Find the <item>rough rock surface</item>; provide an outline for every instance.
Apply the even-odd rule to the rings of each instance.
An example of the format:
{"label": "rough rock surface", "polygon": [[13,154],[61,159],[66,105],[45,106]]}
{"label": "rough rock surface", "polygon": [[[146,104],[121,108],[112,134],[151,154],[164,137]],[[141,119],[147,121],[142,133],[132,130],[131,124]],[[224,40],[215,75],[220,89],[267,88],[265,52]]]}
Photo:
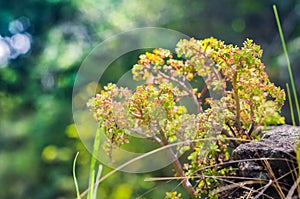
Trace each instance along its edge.
{"label": "rough rock surface", "polygon": [[[252,178],[266,180],[266,183],[269,179],[274,180],[274,176],[277,178],[282,177],[279,181],[281,184],[285,194],[286,194],[295,181],[290,173],[288,174],[291,170],[296,168],[295,150],[295,146],[299,139],[300,133],[300,128],[287,125],[280,126],[276,126],[265,132],[264,133],[261,140],[256,142],[252,142],[239,145],[233,152],[233,158],[236,160],[241,160],[238,164],[237,176],[248,178]],[[280,198],[272,185],[264,193],[275,198]]]}

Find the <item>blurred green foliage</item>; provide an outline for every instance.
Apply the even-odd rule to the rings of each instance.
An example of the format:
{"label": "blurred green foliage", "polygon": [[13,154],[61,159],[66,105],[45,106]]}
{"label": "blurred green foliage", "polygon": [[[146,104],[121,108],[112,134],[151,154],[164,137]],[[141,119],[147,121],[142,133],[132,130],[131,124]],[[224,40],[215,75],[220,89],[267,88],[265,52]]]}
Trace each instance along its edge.
{"label": "blurred green foliage", "polygon": [[[290,42],[288,47],[291,54],[292,66],[296,69],[299,62],[300,8],[300,3],[295,0],[280,1],[276,0],[247,0],[243,1],[233,0],[220,0],[203,1],[189,0],[183,1],[177,0],[153,1],[123,0],[104,0],[100,1],[92,0],[47,0],[43,1],[31,0],[19,1],[0,1],[0,36],[5,37],[13,36],[9,29],[9,23],[23,16],[30,21],[30,25],[25,31],[31,35],[31,50],[26,54],[10,60],[8,64],[0,66],[0,74],[0,198],[43,198],[75,198],[75,190],[72,177],[72,162],[76,152],[81,151],[78,160],[78,172],[79,184],[81,191],[86,188],[88,180],[88,171],[90,155],[85,149],[78,138],[72,118],[72,89],[76,74],[81,62],[93,47],[103,40],[117,33],[137,27],[152,26],[163,27],[173,29],[194,37],[199,38],[214,36],[229,43],[240,44],[247,37],[251,38],[265,50],[264,63],[273,67],[268,67],[272,82],[288,82],[288,77],[272,10],[272,4],[277,4],[283,23],[286,39]],[[155,176],[172,176],[172,170],[168,167],[152,174],[133,174],[119,173],[115,174],[101,184],[99,190],[98,198],[163,198],[165,191],[176,191],[178,182],[144,182],[144,177]],[[111,74],[123,74],[137,61],[138,57],[136,53],[132,56],[126,55],[115,62],[101,83],[115,82],[119,76]],[[300,79],[296,77],[296,85],[300,84]],[[104,173],[108,172],[110,168],[105,168]],[[283,114],[289,116],[288,111]]]}

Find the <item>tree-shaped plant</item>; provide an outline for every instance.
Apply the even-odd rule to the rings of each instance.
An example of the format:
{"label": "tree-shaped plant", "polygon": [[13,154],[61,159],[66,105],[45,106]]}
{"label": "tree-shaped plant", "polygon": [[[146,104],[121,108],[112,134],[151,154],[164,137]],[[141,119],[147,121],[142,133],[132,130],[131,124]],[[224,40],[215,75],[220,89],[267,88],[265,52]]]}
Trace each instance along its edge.
{"label": "tree-shaped plant", "polygon": [[[219,180],[216,176],[228,175],[230,168],[221,165],[230,160],[231,150],[243,141],[255,138],[260,127],[272,124],[279,124],[284,123],[284,119],[279,114],[285,98],[284,91],[270,82],[265,71],[265,67],[261,60],[262,52],[261,48],[248,38],[241,47],[227,45],[222,41],[212,38],[197,40],[193,38],[189,40],[182,40],[178,42],[175,54],[165,49],[156,49],[141,55],[136,65],[133,66],[132,72],[135,80],[145,80],[145,84],[137,87],[134,91],[113,84],[109,84],[98,94],[88,102],[88,106],[109,140],[105,147],[109,154],[114,147],[129,143],[128,138],[131,134],[137,134],[152,140],[162,147],[178,141],[178,151],[189,153],[188,162],[181,163],[172,148],[167,148],[168,155],[175,160],[173,164],[177,176],[192,199],[205,197],[214,198],[219,197],[217,187],[224,182]],[[197,110],[190,112],[183,102],[187,97]],[[173,193],[167,193],[166,198],[181,198],[181,194]]]}

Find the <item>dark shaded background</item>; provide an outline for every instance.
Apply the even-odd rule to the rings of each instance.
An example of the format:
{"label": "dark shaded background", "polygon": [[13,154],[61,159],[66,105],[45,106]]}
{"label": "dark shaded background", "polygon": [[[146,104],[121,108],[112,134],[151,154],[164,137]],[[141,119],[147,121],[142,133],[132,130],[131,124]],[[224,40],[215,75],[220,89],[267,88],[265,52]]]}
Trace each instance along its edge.
{"label": "dark shaded background", "polygon": [[[136,27],[153,26],[173,29],[199,39],[212,36],[230,43],[241,45],[246,38],[251,38],[264,49],[264,62],[273,81],[285,88],[285,82],[289,82],[287,70],[272,9],[273,4],[277,5],[281,18],[297,85],[300,85],[299,71],[300,51],[300,2],[293,0],[280,1],[276,0],[212,0],[208,1],[200,0],[163,0],[142,1],[134,0],[73,0],[47,0],[43,1],[31,0],[21,1],[0,1],[0,44],[0,199],[38,198],[42,199],[65,198],[75,198],[75,191],[72,176],[72,162],[76,152],[80,151],[77,165],[79,184],[82,191],[87,187],[90,156],[78,138],[72,119],[72,89],[78,68],[85,57],[94,47],[106,38],[122,31],[129,30]],[[170,167],[150,174],[135,174],[117,173],[100,185],[99,192],[99,198],[123,199],[134,198],[163,198],[164,192],[176,189],[177,182],[144,182],[144,177],[155,176],[171,176],[172,172]],[[116,62],[103,79],[103,83],[114,82],[124,72],[128,70],[137,59],[137,54],[133,53]],[[283,114],[287,119],[287,123],[290,123],[288,103],[285,103]],[[15,36],[23,36],[19,41]],[[104,173],[108,172],[110,168],[105,168]],[[30,46],[25,42],[31,40]]]}

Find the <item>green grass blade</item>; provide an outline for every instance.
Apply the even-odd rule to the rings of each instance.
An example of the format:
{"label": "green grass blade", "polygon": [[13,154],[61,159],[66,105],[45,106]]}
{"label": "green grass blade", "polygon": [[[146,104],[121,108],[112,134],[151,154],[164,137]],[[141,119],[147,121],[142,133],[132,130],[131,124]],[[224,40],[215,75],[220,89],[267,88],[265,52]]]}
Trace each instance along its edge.
{"label": "green grass blade", "polygon": [[286,83],[287,92],[289,104],[290,106],[289,105],[290,109],[291,117],[293,126],[295,126],[296,125],[294,116],[293,103],[291,97],[291,95],[288,83]]}
{"label": "green grass blade", "polygon": [[93,151],[90,167],[90,171],[89,175],[90,179],[89,180],[89,184],[90,190],[87,197],[88,199],[92,199],[94,190],[95,180],[95,170],[96,160],[95,156],[98,151],[98,150],[100,143],[100,136],[101,128],[98,128],[96,132],[96,134],[94,142]]}
{"label": "green grass blade", "polygon": [[73,177],[76,190],[77,198],[77,199],[81,199],[79,189],[77,180],[76,175],[76,170],[75,172],[76,168],[76,164],[77,158],[79,154],[79,153],[78,151],[74,159],[73,164]]}
{"label": "green grass blade", "polygon": [[[284,38],[283,32],[282,30],[280,21],[276,6],[277,5],[273,5],[274,14],[276,19],[277,24],[283,49],[285,56],[288,68],[289,75],[291,83],[293,93],[294,97],[294,99],[296,106],[297,114],[299,123],[298,123],[300,126],[300,113],[299,104],[297,96],[296,88],[295,85],[292,71],[290,63],[290,60],[287,51],[286,44]],[[292,108],[292,105],[291,106]]]}

